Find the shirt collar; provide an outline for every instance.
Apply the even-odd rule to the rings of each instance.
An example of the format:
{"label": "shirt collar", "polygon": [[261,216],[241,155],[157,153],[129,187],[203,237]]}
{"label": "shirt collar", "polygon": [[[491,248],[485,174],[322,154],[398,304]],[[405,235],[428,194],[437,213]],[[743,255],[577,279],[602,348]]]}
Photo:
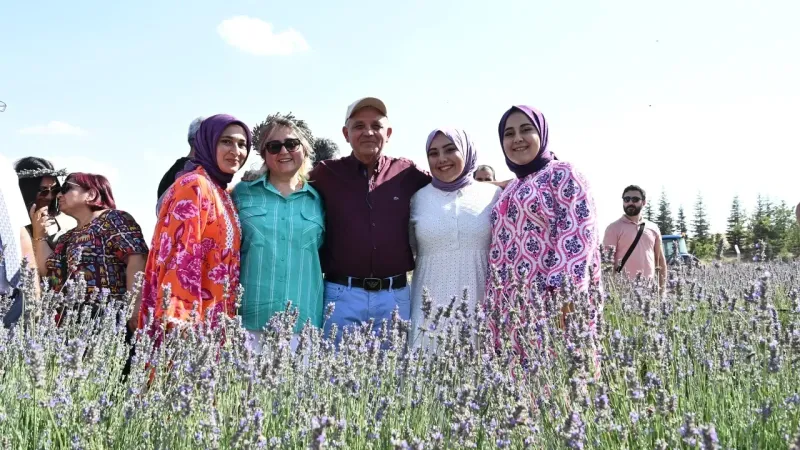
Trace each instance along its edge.
{"label": "shirt collar", "polygon": [[[279,191],[270,183],[268,181],[268,173],[266,173],[251,181],[241,181],[250,187],[258,187],[263,188],[277,195],[281,195]],[[306,192],[315,198],[319,198],[319,194],[316,190],[311,188],[308,180],[305,180],[302,187],[293,193],[294,194]]]}
{"label": "shirt collar", "polygon": [[623,214],[623,215],[621,218],[623,221],[637,225],[643,222],[644,222],[645,219],[642,217],[640,217],[638,222],[631,220],[628,216]]}
{"label": "shirt collar", "polygon": [[[367,166],[364,164],[355,157],[353,153],[345,158],[350,166],[354,169],[359,171],[360,174]],[[376,174],[381,172],[385,169],[388,164],[390,158],[388,156],[381,154],[376,162],[376,166],[375,171]]]}

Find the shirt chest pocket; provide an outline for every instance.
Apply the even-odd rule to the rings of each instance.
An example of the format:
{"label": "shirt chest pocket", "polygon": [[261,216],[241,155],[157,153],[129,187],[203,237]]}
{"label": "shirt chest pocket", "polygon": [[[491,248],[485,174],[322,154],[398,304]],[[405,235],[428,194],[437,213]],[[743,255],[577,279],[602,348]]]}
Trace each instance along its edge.
{"label": "shirt chest pocket", "polygon": [[277,219],[274,211],[264,207],[247,207],[239,209],[239,216],[242,228],[242,243],[243,249],[252,246],[256,246],[263,247],[271,238],[274,233]]}
{"label": "shirt chest pocket", "polygon": [[321,246],[324,235],[325,224],[324,217],[321,208],[311,203],[306,202],[301,208],[300,215],[300,227],[302,231],[301,248],[306,249],[313,250],[317,249]]}

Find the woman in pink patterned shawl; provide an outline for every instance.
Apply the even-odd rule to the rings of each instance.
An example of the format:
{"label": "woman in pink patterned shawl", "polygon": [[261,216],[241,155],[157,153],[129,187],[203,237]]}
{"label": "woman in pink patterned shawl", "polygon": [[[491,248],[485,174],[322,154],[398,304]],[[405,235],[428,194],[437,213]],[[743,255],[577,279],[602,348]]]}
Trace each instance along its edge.
{"label": "woman in pink patterned shawl", "polygon": [[[524,346],[517,331],[525,315],[524,308],[533,307],[538,311],[530,311],[534,319],[545,317],[544,307],[553,300],[549,293],[569,282],[575,287],[575,296],[589,292],[588,300],[597,307],[597,315],[601,314],[601,298],[597,295],[602,289],[600,277],[600,240],[594,203],[587,180],[568,162],[559,161],[548,149],[548,127],[544,115],[534,108],[518,104],[505,112],[499,123],[499,137],[508,167],[518,177],[507,185],[491,213],[492,241],[489,253],[489,263],[497,272],[500,282],[497,287],[490,276],[487,282],[486,307],[501,315],[489,314],[489,325],[497,343],[500,325],[510,328],[512,343],[516,351],[524,355]],[[508,320],[509,307],[516,303],[517,281],[521,281],[528,290],[527,302],[514,308],[519,314],[519,320]],[[564,317],[571,307],[568,303],[562,310],[561,326],[564,327]],[[597,287],[593,290],[589,289],[592,282]]]}

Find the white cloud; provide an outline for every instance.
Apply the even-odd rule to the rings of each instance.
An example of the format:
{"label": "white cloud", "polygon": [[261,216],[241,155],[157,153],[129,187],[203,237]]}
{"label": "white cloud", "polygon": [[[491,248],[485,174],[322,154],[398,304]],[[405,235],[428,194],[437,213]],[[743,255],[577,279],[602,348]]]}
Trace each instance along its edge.
{"label": "white cloud", "polygon": [[299,32],[291,28],[285,31],[275,33],[271,24],[260,19],[243,16],[237,16],[223,21],[217,26],[217,32],[226,43],[245,52],[260,56],[288,55],[294,53],[307,51],[310,47]]}
{"label": "white cloud", "polygon": [[83,136],[87,134],[86,131],[78,127],[59,121],[52,121],[45,125],[41,125],[24,128],[19,131],[21,134],[44,135],[66,135]]}

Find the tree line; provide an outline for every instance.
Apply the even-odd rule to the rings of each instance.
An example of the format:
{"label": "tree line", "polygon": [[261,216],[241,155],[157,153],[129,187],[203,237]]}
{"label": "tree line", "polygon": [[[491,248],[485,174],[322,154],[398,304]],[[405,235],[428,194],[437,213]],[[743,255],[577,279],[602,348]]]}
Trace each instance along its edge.
{"label": "tree line", "polygon": [[795,218],[795,209],[784,201],[774,202],[768,196],[759,195],[752,211],[748,212],[743,205],[738,195],[733,197],[725,233],[711,234],[705,205],[702,194],[698,194],[695,202],[691,223],[687,218],[683,205],[679,206],[677,216],[673,216],[672,209],[666,193],[662,191],[656,210],[648,202],[643,213],[645,218],[657,224],[662,234],[680,234],[685,236],[691,252],[701,259],[737,256],[737,247],[742,257],[751,258],[755,256],[786,259],[800,256],[800,226]]}

